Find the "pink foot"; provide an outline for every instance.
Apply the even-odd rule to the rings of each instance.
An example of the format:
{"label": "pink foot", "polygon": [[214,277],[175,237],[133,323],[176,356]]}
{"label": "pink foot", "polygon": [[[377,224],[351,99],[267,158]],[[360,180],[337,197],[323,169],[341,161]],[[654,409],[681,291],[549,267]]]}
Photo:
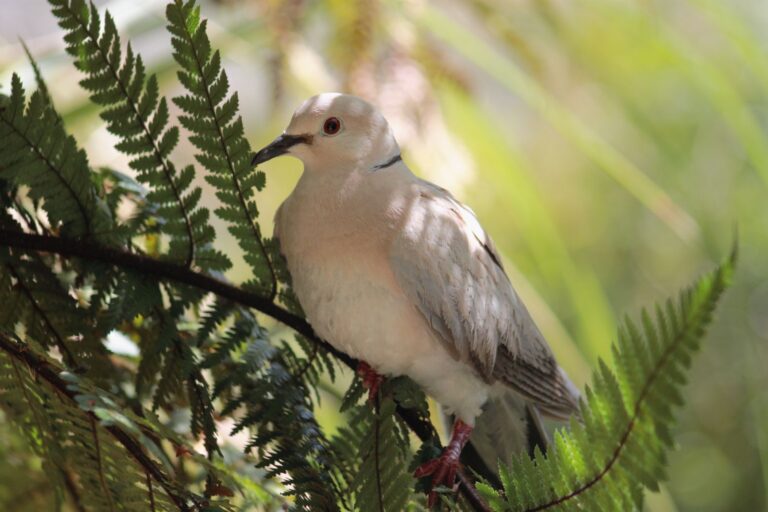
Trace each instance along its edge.
{"label": "pink foot", "polygon": [[444,486],[453,489],[457,473],[460,467],[459,457],[463,448],[466,444],[468,440],[473,428],[460,420],[456,420],[454,425],[450,443],[444,449],[440,456],[423,464],[416,469],[414,475],[417,478],[422,478],[428,476],[432,476],[428,498],[428,507],[431,508],[437,503],[437,494],[433,489],[439,486]]}
{"label": "pink foot", "polygon": [[361,378],[364,386],[368,391],[368,398],[369,402],[375,402],[380,385],[384,381],[384,377],[376,372],[372,367],[365,362],[359,361],[357,368],[357,373]]}

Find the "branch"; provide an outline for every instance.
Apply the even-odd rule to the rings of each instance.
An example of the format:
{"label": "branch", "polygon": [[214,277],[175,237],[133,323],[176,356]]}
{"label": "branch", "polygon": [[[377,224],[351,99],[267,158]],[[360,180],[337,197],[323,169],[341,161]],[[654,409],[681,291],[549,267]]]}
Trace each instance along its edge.
{"label": "branch", "polygon": [[[320,345],[354,371],[357,367],[358,361],[335,348],[316,334],[310,324],[303,318],[279,306],[270,300],[217,279],[190,269],[184,266],[115,248],[107,247],[83,240],[68,240],[60,237],[32,234],[0,228],[0,246],[57,254],[64,257],[76,257],[108,264],[165,280],[169,280],[194,287],[259,311],[288,326],[309,340]],[[434,426],[415,411],[397,405],[397,414],[420,439],[425,442],[438,437]],[[494,474],[486,465],[475,451],[466,449],[461,461],[474,471],[492,481],[497,480]],[[477,511],[486,512],[487,507],[466,478],[460,478],[460,490]]]}
{"label": "branch", "polygon": [[84,240],[65,239],[60,237],[32,234],[14,230],[0,229],[0,246],[57,254],[66,257],[76,257],[92,261],[98,261],[142,274],[191,286],[209,292],[237,303],[257,310],[281,322],[307,337],[321,344],[346,364],[352,365],[357,362],[318,338],[306,320],[280,307],[270,300],[217,279],[190,269],[185,266],[112,247],[108,247]]}
{"label": "branch", "polygon": [[[24,362],[35,374],[38,378],[42,378],[61,395],[67,397],[77,408],[76,394],[58,374],[52,365],[29,350],[14,341],[0,331],[0,349],[16,359]],[[102,425],[102,427],[124,447],[136,461],[149,474],[160,484],[174,503],[181,511],[186,512],[190,510],[185,498],[179,494],[160,469],[144,452],[141,446],[130,436],[115,426]],[[100,421],[92,412],[82,411],[93,421]]]}
{"label": "branch", "polygon": [[459,469],[457,473],[457,477],[460,487],[464,496],[475,510],[483,512],[491,512],[491,508],[487,505],[463,470]]}

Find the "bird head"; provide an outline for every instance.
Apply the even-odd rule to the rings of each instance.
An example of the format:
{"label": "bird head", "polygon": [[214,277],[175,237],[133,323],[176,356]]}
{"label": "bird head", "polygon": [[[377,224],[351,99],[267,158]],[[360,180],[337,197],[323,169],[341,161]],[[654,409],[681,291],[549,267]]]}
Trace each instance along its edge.
{"label": "bird head", "polygon": [[296,110],[284,133],[253,156],[252,164],[257,165],[281,155],[291,155],[302,161],[306,170],[313,172],[324,172],[365,168],[374,169],[399,156],[399,149],[388,123],[382,114],[369,103],[359,97],[337,93],[324,93],[308,99]]}

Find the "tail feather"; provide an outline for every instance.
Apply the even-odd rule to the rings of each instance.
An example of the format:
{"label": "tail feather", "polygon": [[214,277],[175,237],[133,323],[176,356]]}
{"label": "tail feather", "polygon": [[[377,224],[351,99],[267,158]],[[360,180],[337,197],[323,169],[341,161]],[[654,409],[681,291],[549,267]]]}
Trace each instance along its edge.
{"label": "tail feather", "polygon": [[519,394],[509,389],[489,399],[476,421],[475,426],[470,438],[469,453],[475,452],[493,476],[492,481],[497,481],[497,471],[499,460],[507,465],[511,463],[512,457],[522,452],[532,453],[537,445],[543,452],[548,447],[549,439],[538,410]]}
{"label": "tail feather", "polygon": [[549,435],[543,418],[565,421],[572,415],[579,416],[579,405],[580,393],[562,369],[558,368],[558,379],[563,391],[559,403],[541,403],[513,389],[498,386],[483,408],[482,414],[478,417],[463,456],[475,468],[481,468],[480,475],[494,484],[500,485],[497,474],[499,461],[509,466],[512,458],[522,452],[532,455],[537,447],[545,454],[550,442]]}
{"label": "tail feather", "polygon": [[562,389],[557,401],[541,401],[534,399],[533,401],[536,405],[536,409],[546,417],[561,421],[568,421],[570,417],[574,415],[580,417],[579,403],[580,397],[580,392],[567,375],[563,369],[558,367],[557,370],[559,386]]}

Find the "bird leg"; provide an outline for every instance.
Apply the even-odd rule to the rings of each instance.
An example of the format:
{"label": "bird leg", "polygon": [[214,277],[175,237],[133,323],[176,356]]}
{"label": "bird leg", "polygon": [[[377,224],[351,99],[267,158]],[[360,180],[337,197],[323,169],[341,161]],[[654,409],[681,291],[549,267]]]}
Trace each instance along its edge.
{"label": "bird leg", "polygon": [[357,374],[361,377],[364,388],[368,390],[368,399],[371,403],[375,402],[380,385],[384,381],[384,377],[376,372],[373,368],[364,361],[359,361],[357,368]]}
{"label": "bird leg", "polygon": [[437,493],[433,490],[435,487],[442,486],[453,488],[458,470],[460,466],[459,457],[471,434],[473,427],[465,423],[461,420],[457,419],[453,427],[452,436],[450,442],[444,449],[440,456],[423,464],[416,469],[414,475],[417,479],[432,475],[428,500],[428,507],[431,508],[437,503]]}

